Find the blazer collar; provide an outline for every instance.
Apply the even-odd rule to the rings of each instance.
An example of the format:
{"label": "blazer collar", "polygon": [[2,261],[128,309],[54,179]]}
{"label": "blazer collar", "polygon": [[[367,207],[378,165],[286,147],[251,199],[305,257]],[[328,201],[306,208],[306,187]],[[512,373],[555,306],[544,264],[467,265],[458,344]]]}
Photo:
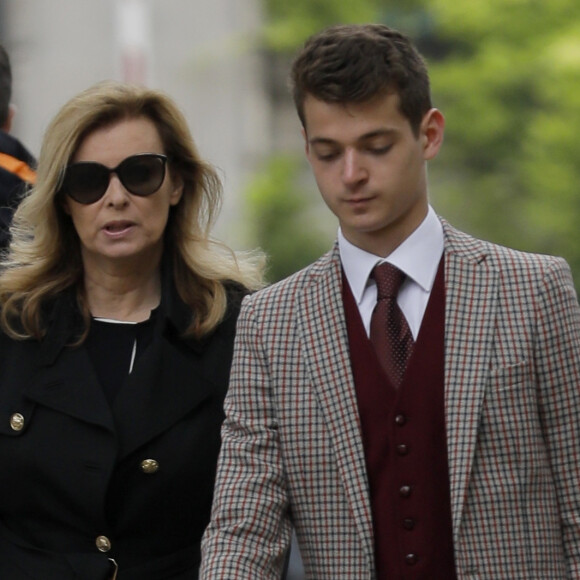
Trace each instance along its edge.
{"label": "blazer collar", "polygon": [[489,253],[488,243],[473,237],[452,227],[445,219],[439,217],[443,228],[444,240],[444,251],[446,256],[455,256],[460,260],[479,264],[485,261]]}

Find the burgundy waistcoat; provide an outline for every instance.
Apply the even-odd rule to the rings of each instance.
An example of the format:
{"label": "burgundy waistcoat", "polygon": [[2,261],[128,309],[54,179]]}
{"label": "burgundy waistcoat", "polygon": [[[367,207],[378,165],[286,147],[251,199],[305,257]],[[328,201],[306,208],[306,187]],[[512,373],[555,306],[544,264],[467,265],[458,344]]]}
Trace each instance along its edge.
{"label": "burgundy waistcoat", "polygon": [[399,389],[393,388],[382,369],[366,333],[356,304],[347,281],[343,275],[343,296],[349,339],[351,362],[355,382],[369,483],[375,538],[375,560],[378,580],[452,580],[456,578],[453,551],[444,403],[444,313],[445,307],[443,263],[442,259],[412,355]]}

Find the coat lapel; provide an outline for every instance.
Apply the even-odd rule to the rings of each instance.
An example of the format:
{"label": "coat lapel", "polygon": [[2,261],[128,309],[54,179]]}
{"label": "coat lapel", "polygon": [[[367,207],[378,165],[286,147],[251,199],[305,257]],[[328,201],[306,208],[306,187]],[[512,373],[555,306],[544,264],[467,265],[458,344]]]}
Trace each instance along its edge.
{"label": "coat lapel", "polygon": [[216,384],[224,384],[228,378],[219,379],[219,372],[226,372],[225,366],[216,360],[212,366],[206,357],[201,357],[200,353],[188,352],[174,347],[166,337],[157,337],[148,350],[141,355],[135,368],[115,400],[113,410],[119,441],[119,455],[121,459],[169,428],[201,404],[216,391]]}
{"label": "coat lapel", "polygon": [[85,348],[63,347],[58,357],[50,364],[42,357],[40,366],[25,389],[25,393],[28,398],[44,406],[66,414],[86,422],[101,426],[109,430],[114,429],[111,412],[95,373]]}
{"label": "coat lapel", "polygon": [[371,562],[373,562],[373,543],[372,520],[364,454],[354,382],[351,370],[347,331],[342,298],[341,264],[337,245],[333,250],[313,266],[311,282],[306,289],[300,311],[300,331],[305,347],[306,359],[314,388],[334,446],[338,465],[349,501]]}
{"label": "coat lapel", "polygon": [[466,498],[476,445],[479,420],[492,355],[494,321],[497,315],[498,272],[486,262],[486,254],[483,243],[455,230],[443,221],[445,237],[445,283],[446,287],[445,336],[445,400],[452,517],[455,544],[457,544],[464,503]]}
{"label": "coat lapel", "polygon": [[191,316],[190,310],[179,298],[171,283],[171,277],[166,275],[162,306],[153,342],[142,355],[111,407],[108,403],[97,377],[85,346],[75,347],[68,346],[78,339],[82,326],[74,291],[66,292],[56,300],[51,310],[49,331],[40,348],[38,368],[25,388],[27,397],[35,402],[90,423],[102,426],[117,433],[119,448],[119,458],[123,457],[163,432],[214,394],[223,398],[229,375],[229,365],[223,362],[231,360],[235,318],[230,311],[211,337],[199,341],[179,339]]}
{"label": "coat lapel", "polygon": [[[191,320],[191,309],[181,300],[175,287],[169,261],[165,260],[162,265],[162,299],[156,324],[154,340],[139,358],[132,373],[114,401],[112,410],[119,440],[119,459],[123,458],[165,431],[212,397],[223,399],[228,382],[236,321],[230,308],[240,298],[235,298],[236,288],[228,288],[228,302],[231,306],[224,319],[211,335],[199,340],[181,338]],[[215,405],[216,421],[223,420],[221,403]]]}
{"label": "coat lapel", "polygon": [[99,425],[109,430],[115,430],[110,409],[97,378],[85,347],[74,347],[70,345],[76,342],[82,330],[82,320],[78,311],[75,291],[67,290],[47,308],[49,325],[46,337],[42,340],[36,361],[36,369],[25,388],[25,395],[35,402],[91,424]]}

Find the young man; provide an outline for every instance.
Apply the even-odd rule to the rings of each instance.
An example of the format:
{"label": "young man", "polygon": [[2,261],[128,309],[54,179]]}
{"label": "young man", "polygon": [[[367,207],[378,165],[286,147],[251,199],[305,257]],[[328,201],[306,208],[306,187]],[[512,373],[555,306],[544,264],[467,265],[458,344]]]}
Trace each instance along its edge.
{"label": "young man", "polygon": [[0,44],[0,249],[6,247],[9,242],[9,236],[8,229],[15,209],[25,188],[34,183],[36,175],[34,170],[35,160],[26,148],[13,136],[9,134],[11,127],[15,109],[11,103],[12,89],[12,75],[9,57],[5,49]]}
{"label": "young man", "polygon": [[[322,580],[404,579],[580,579],[580,311],[568,266],[562,259],[518,252],[472,238],[437,217],[428,202],[426,163],[435,157],[443,141],[444,118],[431,104],[425,63],[406,37],[382,25],[332,27],[312,37],[293,63],[294,98],[303,127],[307,155],[321,193],[340,225],[336,247],[310,267],[246,299],[240,315],[211,523],[203,541],[202,579],[278,579],[294,526],[308,579]],[[387,279],[404,278],[391,303],[383,296],[383,269]]]}

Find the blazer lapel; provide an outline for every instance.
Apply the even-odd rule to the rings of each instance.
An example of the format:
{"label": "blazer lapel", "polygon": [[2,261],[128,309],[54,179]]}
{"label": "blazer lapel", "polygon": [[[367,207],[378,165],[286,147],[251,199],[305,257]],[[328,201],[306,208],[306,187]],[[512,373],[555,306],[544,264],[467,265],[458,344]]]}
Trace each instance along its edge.
{"label": "blazer lapel", "polygon": [[445,284],[446,288],[445,335],[445,400],[452,517],[455,543],[457,545],[460,524],[475,452],[479,420],[490,364],[492,350],[494,322],[497,312],[498,272],[489,266],[482,243],[451,228],[447,223],[443,222],[445,237]]}
{"label": "blazer lapel", "polygon": [[354,382],[350,365],[350,357],[341,289],[341,264],[337,245],[313,267],[311,282],[305,290],[304,299],[300,305],[299,332],[305,346],[306,359],[314,388],[334,446],[338,465],[360,534],[367,548],[369,558],[373,561],[373,542],[372,519],[363,447]]}

